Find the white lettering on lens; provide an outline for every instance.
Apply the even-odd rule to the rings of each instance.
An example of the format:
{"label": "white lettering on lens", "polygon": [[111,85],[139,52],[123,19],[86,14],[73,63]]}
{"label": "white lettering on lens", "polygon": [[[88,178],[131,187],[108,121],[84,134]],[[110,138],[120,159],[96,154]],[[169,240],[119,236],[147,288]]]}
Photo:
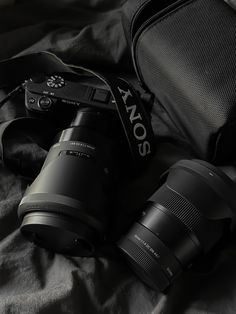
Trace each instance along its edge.
{"label": "white lettering on lens", "polygon": [[166,270],[172,278],[173,274],[172,270],[168,267],[167,266]]}
{"label": "white lettering on lens", "polygon": [[134,237],[145,246],[146,249],[152,253],[155,257],[159,259],[160,258],[160,254],[153,249],[146,241],[142,239],[136,234],[135,233]]}
{"label": "white lettering on lens", "polygon": [[83,147],[88,148],[93,150],[97,149],[96,148],[85,143],[81,142],[74,142],[72,141],[67,143],[70,145],[80,146]]}

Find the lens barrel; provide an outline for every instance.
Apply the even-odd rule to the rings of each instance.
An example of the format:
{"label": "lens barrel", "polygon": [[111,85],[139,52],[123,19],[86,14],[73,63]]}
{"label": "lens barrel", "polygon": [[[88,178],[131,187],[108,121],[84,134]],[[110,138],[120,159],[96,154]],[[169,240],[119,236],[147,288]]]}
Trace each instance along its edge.
{"label": "lens barrel", "polygon": [[235,192],[235,185],[233,181],[218,169],[206,162],[195,160],[184,160],[175,164],[170,170],[166,181],[147,203],[142,217],[130,230],[126,236],[122,238],[118,245],[131,267],[141,279],[153,289],[164,290],[180,275],[183,270],[191,266],[195,259],[202,254],[206,254],[217,242],[222,237],[226,225],[232,217],[232,212],[236,207],[234,198]]}
{"label": "lens barrel", "polygon": [[21,221],[21,230],[24,235],[36,244],[56,252],[81,256],[88,256],[93,255],[96,243],[103,239],[108,217],[108,208],[110,201],[115,143],[109,128],[107,115],[98,111],[86,109],[79,111],[71,126],[60,133],[55,144],[51,147],[41,171],[35,180],[28,188],[18,208],[18,215]]}

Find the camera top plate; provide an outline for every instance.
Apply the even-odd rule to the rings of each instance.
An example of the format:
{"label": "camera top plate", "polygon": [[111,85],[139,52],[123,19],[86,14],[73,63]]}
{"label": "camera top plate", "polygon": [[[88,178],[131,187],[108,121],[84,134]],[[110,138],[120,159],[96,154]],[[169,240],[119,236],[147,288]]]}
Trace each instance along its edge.
{"label": "camera top plate", "polygon": [[57,103],[76,106],[83,105],[94,107],[101,109],[116,111],[116,105],[111,93],[109,90],[102,88],[97,88],[80,82],[79,75],[62,73],[56,73],[49,76],[41,75],[32,78],[25,83],[25,100],[26,108],[31,111],[42,112],[40,113],[53,111]]}

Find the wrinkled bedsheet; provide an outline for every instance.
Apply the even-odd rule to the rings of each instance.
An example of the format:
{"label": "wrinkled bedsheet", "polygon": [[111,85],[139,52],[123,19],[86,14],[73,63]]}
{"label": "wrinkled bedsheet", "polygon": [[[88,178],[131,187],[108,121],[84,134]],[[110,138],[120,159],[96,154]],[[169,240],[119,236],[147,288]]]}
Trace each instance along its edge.
{"label": "wrinkled bedsheet", "polygon": [[[65,313],[98,314],[148,314],[152,313],[181,314],[213,313],[222,314],[236,314],[236,251],[234,242],[230,238],[228,243],[214,251],[198,268],[185,272],[166,294],[152,291],[141,282],[126,265],[115,248],[114,243],[127,228],[140,211],[140,205],[157,189],[159,176],[166,168],[180,158],[189,156],[188,152],[176,146],[174,141],[165,141],[178,131],[171,129],[164,111],[157,105],[152,110],[152,121],[155,133],[158,137],[156,154],[146,171],[131,179],[127,176],[117,190],[114,207],[112,211],[108,243],[102,246],[98,251],[97,257],[83,258],[59,255],[38,247],[24,239],[19,230],[19,222],[17,216],[17,207],[28,183],[28,177],[15,172],[1,164],[0,169],[0,313],[7,314],[54,314]],[[11,57],[44,50],[53,52],[66,63],[80,65],[129,77],[135,82],[131,59],[126,43],[121,23],[120,7],[124,1],[117,0],[16,0],[13,5],[0,7],[0,59]],[[7,153],[17,159],[25,160],[29,168],[41,163],[48,153],[35,143],[32,136],[24,131],[10,134]],[[4,121],[21,115],[24,107],[23,102],[10,102],[0,110],[0,120]],[[4,96],[2,90],[0,96]]]}

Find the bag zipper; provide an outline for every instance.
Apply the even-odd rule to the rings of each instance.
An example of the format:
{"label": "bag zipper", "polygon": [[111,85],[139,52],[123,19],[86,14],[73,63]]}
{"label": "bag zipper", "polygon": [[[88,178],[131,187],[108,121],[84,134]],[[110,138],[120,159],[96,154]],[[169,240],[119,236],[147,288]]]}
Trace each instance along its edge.
{"label": "bag zipper", "polygon": [[136,28],[138,28],[138,22],[139,18],[142,14],[143,11],[151,4],[152,0],[146,0],[148,1],[144,1],[138,8],[133,16],[131,20],[130,29],[129,29],[131,37],[131,40],[133,40],[133,38],[136,32]]}
{"label": "bag zipper", "polygon": [[[193,0],[175,0],[173,3],[173,0],[164,0],[160,5],[160,1],[156,2],[155,0],[151,0],[146,3],[137,12],[132,22],[131,30],[132,32],[132,57],[136,74],[138,78],[140,84],[144,90],[148,90],[142,78],[142,76],[138,69],[136,56],[135,51],[138,40],[142,32],[156,20],[164,17],[168,14],[178,9],[186,3]],[[153,14],[157,9],[158,6],[159,11]]]}
{"label": "bag zipper", "polygon": [[130,32],[132,40],[134,38],[135,34],[139,29],[149,18],[153,16],[153,12],[157,12],[163,10],[163,9],[177,1],[178,0],[157,0],[159,1],[153,0],[147,0],[140,6],[134,15],[131,22]]}

